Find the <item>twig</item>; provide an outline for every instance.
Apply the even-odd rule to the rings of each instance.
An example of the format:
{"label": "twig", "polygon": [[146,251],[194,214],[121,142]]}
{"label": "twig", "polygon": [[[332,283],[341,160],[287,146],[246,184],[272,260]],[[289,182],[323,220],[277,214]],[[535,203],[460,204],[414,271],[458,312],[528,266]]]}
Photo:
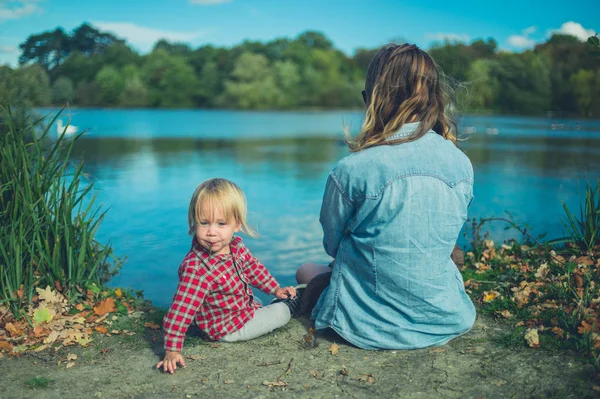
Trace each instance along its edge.
{"label": "twig", "polygon": [[268,362],[265,362],[257,364],[257,366],[268,366],[280,364],[283,362],[280,360],[276,361]]}
{"label": "twig", "polygon": [[294,365],[294,358],[291,358],[291,359],[288,365],[287,370],[278,378],[281,379],[285,376],[289,374],[292,370]]}

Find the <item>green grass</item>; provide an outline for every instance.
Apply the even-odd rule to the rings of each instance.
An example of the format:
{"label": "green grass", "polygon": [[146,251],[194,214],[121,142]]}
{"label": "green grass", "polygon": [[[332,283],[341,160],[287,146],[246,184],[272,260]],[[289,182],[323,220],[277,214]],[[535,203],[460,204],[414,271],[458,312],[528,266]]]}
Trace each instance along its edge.
{"label": "green grass", "polygon": [[54,382],[55,381],[51,379],[46,377],[32,377],[25,381],[25,385],[29,388],[32,389],[44,389],[48,388],[50,384]]}
{"label": "green grass", "polygon": [[104,216],[95,205],[95,196],[92,191],[93,185],[86,177],[83,171],[83,163],[75,164],[71,162],[70,157],[73,145],[79,136],[69,140],[61,136],[52,140],[51,129],[58,115],[49,121],[33,120],[27,124],[15,122],[10,108],[1,107],[0,118],[3,122],[0,129],[0,303],[8,304],[17,317],[21,315],[24,308],[31,304],[36,288],[50,286],[58,289],[72,299],[78,295],[78,289],[92,284],[101,285],[118,270],[121,260],[113,258],[111,245],[102,245],[94,238]]}

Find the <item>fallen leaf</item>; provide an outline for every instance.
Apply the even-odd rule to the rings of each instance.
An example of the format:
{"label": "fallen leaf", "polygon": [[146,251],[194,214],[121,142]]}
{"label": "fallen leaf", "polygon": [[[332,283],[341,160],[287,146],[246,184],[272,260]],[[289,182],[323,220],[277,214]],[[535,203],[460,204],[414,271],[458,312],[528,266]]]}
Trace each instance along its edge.
{"label": "fallen leaf", "polygon": [[577,332],[582,335],[583,335],[592,331],[592,325],[583,320],[580,327],[578,327]]}
{"label": "fallen leaf", "polygon": [[311,370],[310,373],[310,375],[316,379],[319,379],[319,373],[315,370]]}
{"label": "fallen leaf", "polygon": [[77,355],[75,354],[69,353],[67,356],[67,361],[72,361],[77,359]]}
{"label": "fallen leaf", "polygon": [[80,346],[85,347],[92,341],[92,339],[88,337],[83,337],[76,339],[76,341]]}
{"label": "fallen leaf", "polygon": [[216,349],[220,349],[221,347],[221,345],[216,343],[214,343],[210,345],[211,348]]}
{"label": "fallen leaf", "polygon": [[53,310],[49,309],[45,307],[41,307],[36,310],[35,311],[33,315],[33,321],[37,324],[41,324],[45,322],[47,323],[51,321],[57,313]]}
{"label": "fallen leaf", "polygon": [[122,296],[122,290],[119,288],[118,287],[115,291],[115,295],[119,298],[123,297]]}
{"label": "fallen leaf", "polygon": [[484,291],[483,293],[483,297],[482,299],[484,303],[490,302],[494,300],[500,296],[500,293],[496,291]]}
{"label": "fallen leaf", "polygon": [[76,305],[75,308],[79,311],[83,311],[84,307],[83,304],[80,303]]}
{"label": "fallen leaf", "polygon": [[553,327],[551,330],[557,337],[562,338],[564,337],[564,330],[558,327]]}
{"label": "fallen leaf", "polygon": [[3,350],[12,351],[13,347],[13,345],[8,342],[4,341],[0,341],[0,350]]}
{"label": "fallen leaf", "polygon": [[116,310],[115,306],[115,302],[114,298],[110,297],[109,297],[100,302],[98,306],[93,308],[94,309],[94,313],[99,316],[102,316],[115,311]]}
{"label": "fallen leaf", "polygon": [[527,330],[524,336],[524,337],[526,341],[529,346],[535,348],[539,347],[539,341],[538,330],[534,328],[532,328]]}
{"label": "fallen leaf", "polygon": [[223,380],[224,384],[230,384],[234,382],[233,380],[224,380],[224,382]]}
{"label": "fallen leaf", "polygon": [[340,375],[347,376],[349,375],[348,370],[344,367],[342,367],[342,368],[339,372]]}
{"label": "fallen leaf", "polygon": [[41,345],[35,349],[34,348],[34,352],[39,352],[44,350],[49,346],[46,344],[42,344],[44,345]]}
{"label": "fallen leaf", "polygon": [[67,369],[73,367],[75,364],[75,362],[68,362],[66,365],[66,367]]}
{"label": "fallen leaf", "polygon": [[339,347],[336,343],[332,343],[329,347],[328,350],[331,354],[332,355],[337,356],[337,355],[339,351]]}
{"label": "fallen leaf", "polygon": [[16,337],[21,335],[25,332],[22,330],[17,326],[16,326],[12,323],[7,323],[4,328],[9,333],[11,337]]}
{"label": "fallen leaf", "polygon": [[95,330],[98,332],[102,334],[104,334],[108,332],[108,329],[104,326],[97,326],[96,325]]}
{"label": "fallen leaf", "polygon": [[352,378],[357,380],[360,382],[365,382],[369,384],[373,384],[375,382],[375,378],[372,374],[368,373],[370,374],[365,374],[361,375],[363,376]]}
{"label": "fallen leaf", "polygon": [[157,324],[153,322],[146,322],[143,326],[151,329],[160,329],[160,326]]}
{"label": "fallen leaf", "polygon": [[43,342],[47,344],[50,344],[56,341],[59,336],[59,332],[55,330],[54,330],[52,331],[51,331],[47,338],[45,338]]}
{"label": "fallen leaf", "polygon": [[513,316],[510,312],[509,310],[504,310],[502,311],[497,311],[494,313],[498,314],[507,319],[511,318]]}
{"label": "fallen leaf", "polygon": [[55,303],[61,303],[63,300],[63,296],[59,293],[53,290],[52,290],[50,286],[48,286],[44,289],[39,288],[36,288],[39,298],[40,301],[44,301],[50,303],[50,304]]}
{"label": "fallen leaf", "polygon": [[110,331],[112,333],[110,334],[119,335],[120,333],[120,331],[114,329]]}

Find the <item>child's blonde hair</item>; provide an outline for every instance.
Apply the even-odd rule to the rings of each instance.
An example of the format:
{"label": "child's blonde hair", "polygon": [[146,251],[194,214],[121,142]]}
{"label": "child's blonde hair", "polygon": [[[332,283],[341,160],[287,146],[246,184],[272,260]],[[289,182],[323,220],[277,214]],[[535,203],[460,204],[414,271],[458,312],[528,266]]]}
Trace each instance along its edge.
{"label": "child's blonde hair", "polygon": [[259,235],[247,225],[247,204],[245,196],[242,190],[234,183],[228,180],[221,178],[212,178],[201,183],[195,190],[189,205],[188,218],[189,234],[193,236],[196,226],[200,221],[200,216],[207,216],[201,214],[205,206],[214,211],[216,208],[221,208],[224,216],[227,221],[233,221],[240,224],[241,230],[253,237]]}
{"label": "child's blonde hair", "polygon": [[[444,76],[439,67],[429,55],[415,45],[405,44],[401,45],[389,44],[382,47],[372,60],[367,71],[364,96],[367,107],[362,129],[355,139],[346,131],[346,139],[351,151],[359,151],[373,146],[397,144],[418,139],[431,129],[443,137],[456,143],[456,123],[449,114],[452,90],[445,84]],[[413,135],[395,140],[387,140],[405,124],[414,121],[421,121],[420,125]]]}

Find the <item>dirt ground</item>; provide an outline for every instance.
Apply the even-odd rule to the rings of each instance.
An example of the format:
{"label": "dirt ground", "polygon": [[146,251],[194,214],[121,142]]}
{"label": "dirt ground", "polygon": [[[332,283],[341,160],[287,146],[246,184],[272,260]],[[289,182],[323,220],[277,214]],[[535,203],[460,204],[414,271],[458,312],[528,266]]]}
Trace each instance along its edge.
{"label": "dirt ground", "polygon": [[[307,332],[308,320],[295,319],[287,326],[269,335],[246,343],[212,344],[191,337],[184,348],[187,366],[172,375],[162,373],[154,368],[163,353],[159,330],[132,337],[117,336],[96,338],[87,348],[64,348],[57,352],[52,350],[15,357],[4,356],[0,361],[2,379],[0,398],[263,398],[278,397],[323,398],[345,397],[356,398],[583,398],[600,397],[600,392],[594,389],[593,368],[572,354],[524,347],[520,341],[510,346],[509,327],[481,316],[472,331],[441,347],[407,351],[365,351],[344,343],[334,334],[318,335],[317,346],[307,348],[303,337]],[[328,349],[334,341],[340,348],[334,356]],[[69,354],[78,356],[67,369]]]}

